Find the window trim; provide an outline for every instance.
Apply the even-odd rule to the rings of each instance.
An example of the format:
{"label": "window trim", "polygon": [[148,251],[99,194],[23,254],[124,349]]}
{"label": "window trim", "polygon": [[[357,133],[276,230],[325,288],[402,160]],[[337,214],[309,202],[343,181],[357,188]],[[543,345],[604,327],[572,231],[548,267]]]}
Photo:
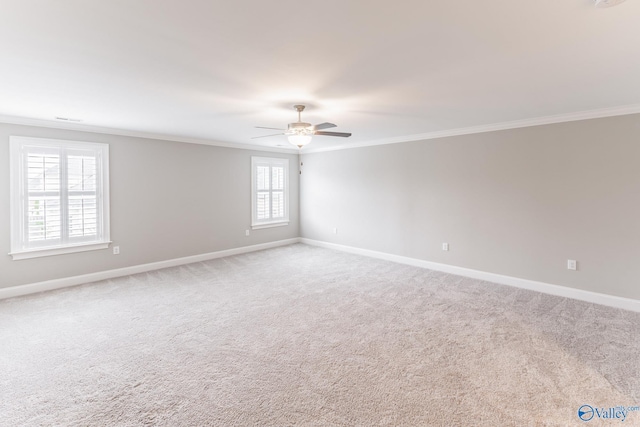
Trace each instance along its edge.
{"label": "window trim", "polygon": [[[10,169],[10,222],[11,250],[9,254],[13,260],[18,260],[103,249],[108,248],[111,242],[110,237],[109,158],[109,144],[77,141],[19,136],[10,136]],[[77,149],[84,150],[90,149],[99,153],[100,186],[96,193],[100,195],[99,199],[100,213],[102,217],[102,235],[100,240],[78,241],[55,245],[24,248],[24,231],[25,211],[24,200],[26,189],[24,179],[23,147],[29,145],[71,150]]]}
{"label": "window trim", "polygon": [[[255,230],[258,229],[268,228],[288,225],[290,221],[289,214],[289,159],[283,158],[277,158],[253,156],[251,158],[251,228]],[[284,166],[284,189],[285,209],[284,218],[275,220],[263,221],[257,220],[257,211],[256,166],[266,164],[270,166]],[[273,191],[270,187],[270,193]]]}
{"label": "window trim", "polygon": [[50,256],[73,253],[104,249],[107,249],[112,242],[110,241],[104,241],[106,242],[61,246],[46,248],[39,248],[9,253],[12,257],[13,260],[20,260],[36,258]]}

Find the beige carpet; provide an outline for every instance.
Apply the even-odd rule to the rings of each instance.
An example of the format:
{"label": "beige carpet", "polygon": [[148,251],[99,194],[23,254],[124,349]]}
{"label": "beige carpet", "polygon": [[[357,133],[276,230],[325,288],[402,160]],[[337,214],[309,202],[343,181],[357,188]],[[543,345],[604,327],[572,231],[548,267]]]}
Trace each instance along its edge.
{"label": "beige carpet", "polygon": [[[618,310],[300,244],[143,274],[0,302],[0,426],[205,426],[378,426],[473,426],[584,425],[577,412],[584,403],[596,409],[640,405],[640,314]],[[627,412],[623,425],[640,425],[640,412]],[[595,417],[587,425],[619,425],[620,421]]]}

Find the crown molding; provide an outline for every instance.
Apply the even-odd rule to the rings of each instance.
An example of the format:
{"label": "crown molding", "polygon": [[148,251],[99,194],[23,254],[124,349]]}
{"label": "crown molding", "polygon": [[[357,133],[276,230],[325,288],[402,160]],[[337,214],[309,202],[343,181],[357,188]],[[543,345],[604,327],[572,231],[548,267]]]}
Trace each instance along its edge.
{"label": "crown molding", "polygon": [[131,137],[169,141],[205,145],[258,151],[273,152],[291,154],[297,154],[299,150],[296,148],[287,149],[289,148],[266,147],[258,145],[248,144],[233,143],[211,140],[154,133],[141,131],[128,130],[96,126],[78,123],[62,122],[40,119],[3,115],[0,114],[0,123],[16,125],[20,125],[60,129],[104,134]]}
{"label": "crown molding", "polygon": [[140,131],[128,130],[96,126],[78,123],[60,122],[55,121],[4,115],[0,115],[0,123],[52,128],[105,134],[161,140],[240,149],[291,154],[307,154],[348,149],[400,143],[449,137],[552,124],[635,114],[640,113],[640,104],[632,104],[630,105],[590,110],[497,123],[396,137],[360,142],[331,147],[318,147],[308,146],[301,150],[294,148],[288,148],[266,147],[258,145],[234,143]]}
{"label": "crown molding", "polygon": [[336,147],[316,148],[310,147],[302,152],[302,154],[309,154],[323,152],[390,144],[433,139],[472,134],[544,125],[609,117],[636,114],[640,113],[640,103],[630,105],[592,110],[526,119],[454,129],[397,137],[355,143]]}

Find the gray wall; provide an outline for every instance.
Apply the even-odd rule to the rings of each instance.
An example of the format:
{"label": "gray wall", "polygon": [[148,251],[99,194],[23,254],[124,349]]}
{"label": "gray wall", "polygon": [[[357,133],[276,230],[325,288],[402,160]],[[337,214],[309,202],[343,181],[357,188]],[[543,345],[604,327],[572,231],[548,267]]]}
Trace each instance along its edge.
{"label": "gray wall", "polygon": [[[415,258],[630,298],[640,299],[640,115],[632,115],[390,145],[303,155],[301,183],[301,233],[303,237]],[[578,259],[578,271],[566,270],[567,259]],[[442,242],[450,243],[450,252],[441,251]]]}
{"label": "gray wall", "polygon": [[[35,127],[0,124],[0,287],[12,286],[194,255],[291,238],[299,237],[297,154],[270,153],[147,139]],[[9,208],[9,135],[28,136],[108,143],[110,147],[111,236],[114,245],[120,245],[121,255],[113,255],[111,249],[16,261],[7,255],[10,249]],[[290,158],[290,226],[253,230],[250,237],[245,237],[245,230],[250,228],[251,215],[250,186],[250,159],[252,155]]]}

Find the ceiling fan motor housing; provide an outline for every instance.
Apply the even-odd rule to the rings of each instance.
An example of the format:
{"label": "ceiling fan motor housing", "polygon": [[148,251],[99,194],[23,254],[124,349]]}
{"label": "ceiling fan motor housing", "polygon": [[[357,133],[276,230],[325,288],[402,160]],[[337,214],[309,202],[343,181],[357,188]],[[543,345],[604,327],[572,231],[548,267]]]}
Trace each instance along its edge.
{"label": "ceiling fan motor housing", "polygon": [[294,122],[296,123],[292,123],[288,124],[288,132],[298,134],[312,134],[314,129],[313,130],[313,126],[309,123],[301,122]]}

